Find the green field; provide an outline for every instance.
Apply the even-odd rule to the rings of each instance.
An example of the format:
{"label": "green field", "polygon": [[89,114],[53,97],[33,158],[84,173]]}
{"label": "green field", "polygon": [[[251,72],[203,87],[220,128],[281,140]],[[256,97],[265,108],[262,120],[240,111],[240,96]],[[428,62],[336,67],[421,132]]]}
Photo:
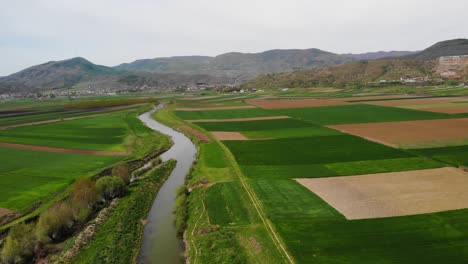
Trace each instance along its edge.
{"label": "green field", "polygon": [[[219,111],[176,112],[176,116],[187,119],[215,119],[286,115],[293,119],[281,120],[229,122],[198,122],[194,124],[208,131],[237,131],[250,138],[274,138],[267,140],[222,141],[232,154],[247,181],[285,245],[297,263],[466,263],[468,259],[468,210],[462,210],[420,215],[348,221],[319,197],[292,179],[355,175],[436,168],[448,165],[467,165],[468,150],[465,146],[410,150],[399,150],[323,127],[324,125],[435,119],[459,117],[464,115],[452,115],[433,113],[408,109],[361,104],[294,109],[265,110],[260,108]],[[243,202],[239,197],[239,190],[232,183],[222,185],[218,183],[207,190],[203,199],[211,223],[225,225],[231,221],[238,223],[248,223]],[[203,151],[211,151],[212,155],[202,152],[202,164],[210,163],[216,166],[216,157],[221,156],[218,148],[202,147]],[[201,249],[208,250],[209,245],[199,242]],[[193,200],[192,208],[199,208],[200,204]],[[230,250],[226,248],[218,247],[222,253]],[[212,141],[209,145],[216,146]],[[200,198],[202,192],[197,192]]]}
{"label": "green field", "polygon": [[411,263],[465,263],[468,259],[468,210],[451,211],[447,212],[409,216],[375,219],[355,220],[349,221],[317,196],[296,182],[288,180],[257,180],[250,183],[260,199],[267,213],[298,263]]}
{"label": "green field", "polygon": [[117,156],[103,156],[72,154],[68,154],[34,151],[0,147],[0,156],[3,160],[0,164],[0,207],[17,210],[22,210],[31,205],[65,188],[76,179],[82,177],[91,176],[105,168],[124,158]]}
{"label": "green field", "polygon": [[[118,113],[104,116],[79,119],[40,125],[21,127],[0,131],[0,142],[5,142],[64,148],[79,149],[102,150],[123,150],[122,142],[128,133],[129,129],[127,113]],[[137,119],[133,113],[132,118]]]}
{"label": "green field", "polygon": [[170,142],[167,138],[143,125],[137,118],[136,113],[132,111],[115,113],[96,117],[91,117],[32,126],[21,127],[0,131],[0,142],[4,142],[74,149],[127,151],[129,156],[109,156],[57,153],[1,147],[0,152],[2,159],[0,166],[0,208],[6,208],[21,211],[28,209],[32,204],[43,202],[53,195],[63,190],[71,183],[78,178],[92,176],[120,161],[126,159],[134,159],[142,157],[151,151],[158,151],[169,146]]}
{"label": "green field", "polygon": [[458,146],[446,147],[434,148],[420,149],[410,150],[421,155],[427,156],[445,163],[455,166],[468,166],[468,144],[463,146]]}

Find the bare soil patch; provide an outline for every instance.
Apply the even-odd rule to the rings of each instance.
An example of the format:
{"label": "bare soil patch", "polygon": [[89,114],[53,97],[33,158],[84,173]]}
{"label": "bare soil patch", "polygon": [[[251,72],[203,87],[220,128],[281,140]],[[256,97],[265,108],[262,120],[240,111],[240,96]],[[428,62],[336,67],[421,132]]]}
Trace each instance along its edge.
{"label": "bare soil patch", "polygon": [[210,132],[219,140],[248,140],[248,138],[238,132],[221,132],[213,131],[215,132]]}
{"label": "bare soil patch", "polygon": [[468,99],[468,98],[464,97],[437,97],[435,98],[430,98],[414,99],[398,100],[376,101],[367,101],[364,103],[369,104],[383,106],[407,106],[418,105],[435,104],[439,104],[456,102],[460,102],[467,101]]}
{"label": "bare soil patch", "polygon": [[339,125],[332,125],[327,127],[337,130],[391,146],[410,143],[425,142],[450,140],[463,139],[468,138],[468,118],[459,118],[457,119],[449,119],[429,120],[394,122],[371,123],[361,124]]}
{"label": "bare soil patch", "polygon": [[205,119],[191,120],[187,120],[185,121],[192,122],[229,122],[248,121],[252,121],[269,120],[284,119],[291,118],[288,116],[270,116],[266,117],[261,117],[243,118],[223,119]]}
{"label": "bare soil patch", "polygon": [[174,110],[179,111],[206,111],[223,110],[228,110],[241,109],[245,109],[254,108],[256,107],[249,105],[245,105],[247,106],[232,106],[218,107],[200,108],[177,108]]}
{"label": "bare soil patch", "polygon": [[0,217],[4,216],[13,212],[13,211],[3,208],[0,208]]}
{"label": "bare soil patch", "polygon": [[10,143],[0,142],[0,147],[7,147],[12,148],[32,150],[36,151],[53,152],[57,153],[76,154],[96,155],[119,156],[126,156],[128,152],[120,151],[107,151],[91,150],[71,149],[59,148],[49,147],[30,145]]}
{"label": "bare soil patch", "polygon": [[181,132],[187,132],[194,135],[201,143],[205,143],[210,142],[210,138],[205,134],[204,133],[189,126],[182,126],[178,128],[183,131]]}
{"label": "bare soil patch", "polygon": [[315,193],[350,220],[422,214],[468,208],[468,194],[466,190],[468,186],[468,172],[452,167],[434,169],[376,174],[325,178],[305,179],[296,179],[299,183]]}
{"label": "bare soil patch", "polygon": [[348,104],[349,103],[334,100],[316,99],[292,99],[270,100],[260,100],[246,100],[246,102],[252,105],[266,109],[272,109],[295,108],[314,107],[327,106],[331,106]]}
{"label": "bare soil patch", "polygon": [[421,108],[417,110],[426,111],[441,113],[453,114],[464,113],[468,113],[468,105],[462,105],[458,106],[440,107]]}
{"label": "bare soil patch", "polygon": [[409,95],[377,95],[375,96],[356,96],[344,98],[340,98],[332,99],[330,100],[335,100],[349,102],[358,101],[377,100],[396,99],[411,99],[420,97],[421,96]]}

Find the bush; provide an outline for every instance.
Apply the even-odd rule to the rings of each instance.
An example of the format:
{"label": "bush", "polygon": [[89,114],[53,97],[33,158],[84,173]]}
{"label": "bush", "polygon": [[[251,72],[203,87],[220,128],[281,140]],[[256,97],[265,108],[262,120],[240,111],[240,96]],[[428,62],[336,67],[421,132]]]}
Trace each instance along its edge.
{"label": "bush", "polygon": [[74,206],[79,207],[86,207],[91,210],[95,204],[98,200],[98,192],[96,188],[96,183],[88,178],[82,178],[77,181],[72,187],[72,202]]}
{"label": "bush", "polygon": [[121,195],[125,192],[126,188],[125,182],[120,177],[112,176],[105,176],[99,179],[98,179],[96,183],[96,187],[100,195],[106,200],[110,200]]}
{"label": "bush", "polygon": [[41,214],[37,223],[36,230],[36,234],[39,241],[43,242],[56,241],[62,239],[67,233],[73,225],[74,221],[74,217],[73,210],[69,204],[64,202],[61,202],[56,204]]}
{"label": "bush", "polygon": [[33,224],[21,223],[11,228],[7,237],[5,243],[1,252],[1,258],[4,262],[9,263],[21,263],[26,262],[31,259],[34,253],[34,249],[36,244],[36,239],[33,232],[34,228]]}
{"label": "bush", "polygon": [[121,178],[126,184],[128,184],[130,183],[131,175],[129,165],[126,163],[121,163],[117,165],[112,169],[112,176],[116,176]]}

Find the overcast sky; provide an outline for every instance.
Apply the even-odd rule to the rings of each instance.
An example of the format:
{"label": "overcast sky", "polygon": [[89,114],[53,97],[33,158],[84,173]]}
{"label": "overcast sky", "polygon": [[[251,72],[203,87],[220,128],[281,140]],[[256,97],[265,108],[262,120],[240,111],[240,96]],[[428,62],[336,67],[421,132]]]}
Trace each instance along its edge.
{"label": "overcast sky", "polygon": [[257,52],[270,49],[303,48],[317,48],[338,53],[357,53],[382,50],[420,50],[438,41],[456,38],[468,38],[467,0],[236,0],[232,1],[218,0],[75,0],[0,0],[0,76],[7,75],[30,66],[53,60],[60,60],[80,56],[99,64],[111,66],[144,58],[187,55],[216,55],[232,51]]}

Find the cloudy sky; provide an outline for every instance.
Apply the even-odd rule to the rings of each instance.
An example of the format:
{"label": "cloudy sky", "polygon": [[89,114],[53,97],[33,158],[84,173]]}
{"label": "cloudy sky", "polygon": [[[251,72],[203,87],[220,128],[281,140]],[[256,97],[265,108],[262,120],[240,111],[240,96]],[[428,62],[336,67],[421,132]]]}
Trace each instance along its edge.
{"label": "cloudy sky", "polygon": [[27,67],[52,60],[60,60],[78,56],[84,57],[95,63],[112,66],[137,59],[181,55],[216,55],[230,51],[255,52],[280,48],[317,48],[338,53],[356,53],[383,50],[417,50],[422,49],[438,41],[456,38],[468,38],[467,0],[237,0],[233,1],[219,0],[26,0],[0,0],[0,76],[7,75]]}

